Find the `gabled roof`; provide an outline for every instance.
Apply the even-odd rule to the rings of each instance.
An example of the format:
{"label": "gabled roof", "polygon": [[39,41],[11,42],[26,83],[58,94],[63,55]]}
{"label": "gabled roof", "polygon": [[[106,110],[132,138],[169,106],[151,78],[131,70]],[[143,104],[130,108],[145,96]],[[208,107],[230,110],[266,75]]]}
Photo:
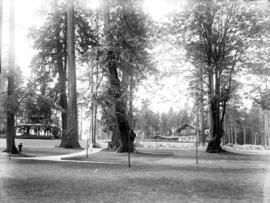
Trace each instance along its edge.
{"label": "gabled roof", "polygon": [[197,129],[196,126],[195,126],[187,123],[183,125],[175,131],[178,133],[180,133],[184,128],[189,127],[194,128],[192,129]]}

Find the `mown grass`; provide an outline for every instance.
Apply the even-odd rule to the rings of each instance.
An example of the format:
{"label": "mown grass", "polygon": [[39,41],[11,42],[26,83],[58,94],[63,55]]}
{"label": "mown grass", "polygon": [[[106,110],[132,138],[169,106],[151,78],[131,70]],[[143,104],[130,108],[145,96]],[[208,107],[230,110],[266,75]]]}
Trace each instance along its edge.
{"label": "mown grass", "polygon": [[249,169],[241,168],[235,169],[209,168],[193,166],[182,166],[184,167],[157,165],[153,166],[149,165],[137,165],[129,168],[125,165],[121,165],[89,163],[59,163],[21,160],[6,163],[8,174],[1,174],[1,180],[4,191],[2,200],[13,202],[232,202],[236,201],[249,202],[264,202],[264,181],[267,171],[263,169]]}
{"label": "mown grass", "polygon": [[[270,202],[268,194],[270,194],[270,172],[268,169],[267,157],[262,158],[257,156],[241,156],[228,153],[218,154],[208,154],[201,151],[199,155],[199,165],[195,165],[195,153],[192,151],[183,151],[175,150],[169,151],[141,150],[136,154],[131,154],[131,168],[127,168],[127,153],[121,154],[105,150],[98,153],[89,155],[89,157],[82,156],[73,158],[74,159],[84,161],[79,163],[71,162],[58,162],[27,160],[19,160],[13,159],[9,161],[6,159],[0,159],[0,202],[35,202],[39,203],[48,202]],[[49,143],[42,146],[28,149],[30,154],[31,150],[36,154],[60,153],[61,149],[57,148],[53,152]],[[85,161],[92,161],[90,164]]]}
{"label": "mown grass", "polygon": [[[22,143],[23,147],[22,148],[22,154],[20,155],[19,156],[46,156],[61,155],[79,152],[80,151],[82,151],[85,146],[85,141],[80,141],[80,142],[82,149],[67,149],[61,148],[59,147],[61,140],[51,140],[31,139],[16,139],[16,144]],[[6,144],[6,140],[4,139],[0,139],[0,151],[4,151]],[[13,156],[17,156],[19,155],[11,155]]]}

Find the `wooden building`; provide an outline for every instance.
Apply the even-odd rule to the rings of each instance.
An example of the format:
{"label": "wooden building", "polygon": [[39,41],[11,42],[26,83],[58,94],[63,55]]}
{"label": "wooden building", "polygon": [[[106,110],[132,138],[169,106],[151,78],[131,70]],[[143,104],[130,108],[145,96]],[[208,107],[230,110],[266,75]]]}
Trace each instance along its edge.
{"label": "wooden building", "polygon": [[197,130],[198,129],[194,126],[190,124],[184,124],[183,126],[176,130],[177,136],[180,138],[177,140],[184,142],[196,142]]}

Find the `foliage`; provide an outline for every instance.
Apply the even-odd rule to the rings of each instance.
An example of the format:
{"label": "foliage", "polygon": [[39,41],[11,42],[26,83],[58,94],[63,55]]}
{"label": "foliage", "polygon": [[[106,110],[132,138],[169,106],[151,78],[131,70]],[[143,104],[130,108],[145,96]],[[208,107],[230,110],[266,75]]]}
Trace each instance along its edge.
{"label": "foliage", "polygon": [[[41,27],[37,28],[32,28],[30,31],[29,36],[34,42],[34,48],[37,52],[32,61],[33,72],[35,73],[36,79],[44,82],[51,83],[55,83],[56,81],[52,79],[59,74],[59,64],[57,64],[58,57],[60,56],[63,64],[64,72],[66,72],[66,59],[67,55],[66,50],[66,11],[65,4],[61,3],[60,5],[57,5],[56,11],[54,10],[45,12],[46,18],[45,22]],[[89,23],[89,18],[91,18],[91,12],[85,10],[80,7],[76,7],[74,19],[75,20],[76,38],[76,52],[79,58],[83,57],[91,47],[96,45],[97,42],[92,29]],[[59,32],[59,42],[56,41],[56,29],[60,29]],[[58,84],[55,84],[55,90],[59,91]]]}
{"label": "foliage", "polygon": [[149,42],[149,38],[148,21],[147,17],[143,12],[140,4],[140,0],[132,1],[108,1],[107,6],[110,6],[109,11],[109,24],[106,28],[106,36],[107,40],[105,43],[106,48],[111,50],[116,56],[117,60],[117,67],[122,71],[127,71],[129,75],[134,75],[135,80],[138,81],[145,77],[145,74],[153,68],[151,65],[151,59],[148,49],[150,45]]}
{"label": "foliage", "polygon": [[207,80],[207,90],[210,104],[209,109],[212,122],[210,122],[210,132],[213,136],[213,141],[208,146],[214,148],[208,150],[220,151],[220,141],[222,134],[222,127],[223,121],[226,111],[227,103],[231,97],[237,86],[233,80],[233,76],[241,69],[244,56],[248,48],[254,45],[255,39],[259,37],[262,33],[263,21],[254,10],[248,9],[244,6],[232,3],[220,3],[216,4],[206,3],[197,3],[188,16],[182,29],[185,30],[184,41],[180,42],[185,44],[187,55],[189,59],[195,68],[202,68],[201,72]]}
{"label": "foliage", "polygon": [[192,113],[188,111],[188,108],[181,109],[178,111],[176,111],[172,108],[170,108],[168,112],[162,112],[161,114],[158,112],[156,113],[151,110],[149,101],[145,100],[142,104],[141,110],[137,110],[137,112],[135,116],[136,118],[136,130],[141,130],[144,132],[145,138],[150,138],[154,136],[155,135],[159,134],[163,136],[170,136],[175,135],[176,130],[185,124],[192,124],[193,122],[193,118],[191,114]]}
{"label": "foliage", "polygon": [[105,72],[105,76],[107,76],[108,85],[104,93],[109,94],[105,96],[111,100],[112,111],[116,120],[115,127],[120,129],[115,129],[112,138],[111,147],[113,148],[120,142],[119,151],[126,151],[128,147],[127,140],[128,142],[127,135],[132,131],[130,127],[133,119],[128,119],[127,114],[128,114],[132,117],[131,111],[128,113],[128,99],[129,101],[129,109],[132,109],[133,92],[136,85],[146,74],[151,67],[150,55],[147,49],[148,47],[148,37],[149,37],[146,24],[146,17],[143,13],[138,1],[106,1],[104,8],[104,38],[103,49],[105,54],[102,59],[102,64],[104,64]]}

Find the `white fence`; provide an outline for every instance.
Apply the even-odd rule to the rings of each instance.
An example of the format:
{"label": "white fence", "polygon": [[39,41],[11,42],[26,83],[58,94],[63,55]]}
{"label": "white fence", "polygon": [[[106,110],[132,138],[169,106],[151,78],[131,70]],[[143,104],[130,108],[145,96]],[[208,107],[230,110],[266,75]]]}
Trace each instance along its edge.
{"label": "white fence", "polygon": [[136,147],[140,147],[156,149],[172,149],[189,150],[195,150],[196,148],[196,143],[194,142],[190,142],[172,141],[166,141],[156,140],[158,141],[152,140],[136,140],[135,143]]}

